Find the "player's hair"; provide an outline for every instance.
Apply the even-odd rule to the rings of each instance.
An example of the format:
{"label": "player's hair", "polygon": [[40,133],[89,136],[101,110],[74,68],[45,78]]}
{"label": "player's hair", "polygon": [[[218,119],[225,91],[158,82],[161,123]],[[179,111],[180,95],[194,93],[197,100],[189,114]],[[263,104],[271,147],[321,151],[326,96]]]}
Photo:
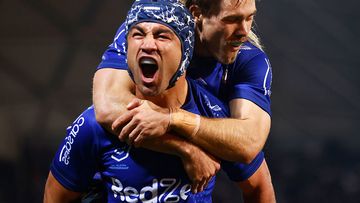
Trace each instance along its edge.
{"label": "player's hair", "polygon": [[[181,4],[182,3],[188,8],[192,5],[197,5],[201,10],[201,11],[203,14],[208,16],[213,15],[217,15],[220,11],[220,4],[222,0],[180,0]],[[248,36],[248,40],[254,45],[260,49],[263,50],[263,46],[259,37],[256,33],[255,35],[255,30],[254,26],[255,24],[255,20],[253,23],[253,26]],[[237,0],[236,4],[234,5],[237,5],[242,2],[240,1],[242,0]]]}

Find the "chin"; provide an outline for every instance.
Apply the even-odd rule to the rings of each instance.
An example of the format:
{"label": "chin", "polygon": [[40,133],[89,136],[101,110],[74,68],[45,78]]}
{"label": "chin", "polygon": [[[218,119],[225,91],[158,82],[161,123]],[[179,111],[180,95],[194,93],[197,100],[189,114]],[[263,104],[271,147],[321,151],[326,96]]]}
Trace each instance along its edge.
{"label": "chin", "polygon": [[159,89],[154,87],[149,87],[141,86],[143,87],[139,88],[139,90],[143,96],[150,97],[159,95]]}
{"label": "chin", "polygon": [[221,63],[224,64],[230,64],[234,62],[238,53],[239,52],[233,53],[235,52],[228,53],[230,52],[226,53],[222,52],[224,53],[216,55],[216,59]]}
{"label": "chin", "polygon": [[238,52],[234,53],[231,53],[224,56],[223,59],[222,63],[227,64],[235,63],[234,62],[236,59],[236,57],[238,53]]}
{"label": "chin", "polygon": [[228,56],[224,57],[220,57],[217,59],[220,63],[225,64],[230,64],[234,62],[236,58],[236,56],[233,56],[229,57],[231,56]]}

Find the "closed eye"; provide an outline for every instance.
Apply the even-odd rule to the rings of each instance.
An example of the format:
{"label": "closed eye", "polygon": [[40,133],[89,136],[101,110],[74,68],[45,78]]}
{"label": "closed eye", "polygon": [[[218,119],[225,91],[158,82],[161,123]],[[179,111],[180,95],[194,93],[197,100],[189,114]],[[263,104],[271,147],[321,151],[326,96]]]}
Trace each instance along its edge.
{"label": "closed eye", "polygon": [[161,40],[161,39],[166,40],[170,40],[171,38],[169,35],[165,34],[160,34],[156,37]]}
{"label": "closed eye", "polygon": [[144,35],[144,34],[138,31],[134,31],[136,32],[131,33],[131,37],[135,38],[136,39],[142,38]]}
{"label": "closed eye", "polygon": [[161,29],[157,30],[154,34],[155,35],[157,39],[162,40],[171,40],[175,35],[171,30],[167,29]]}

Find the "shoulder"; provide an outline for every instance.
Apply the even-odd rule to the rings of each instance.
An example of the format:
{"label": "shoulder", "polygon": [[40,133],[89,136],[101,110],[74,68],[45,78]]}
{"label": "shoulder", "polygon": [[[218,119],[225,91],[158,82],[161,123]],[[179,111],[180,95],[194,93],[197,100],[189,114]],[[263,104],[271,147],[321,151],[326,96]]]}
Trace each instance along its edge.
{"label": "shoulder", "polygon": [[249,42],[245,42],[241,47],[236,59],[236,62],[234,63],[241,63],[243,64],[248,62],[252,60],[261,59],[268,59],[268,57],[265,52]]}
{"label": "shoulder", "polygon": [[229,111],[228,106],[206,89],[200,81],[191,79],[188,79],[189,88],[188,93],[188,98],[190,97],[192,98],[188,101],[192,101],[197,108],[200,114],[207,117],[218,118],[229,117],[230,115]]}
{"label": "shoulder", "polygon": [[[76,150],[91,150],[92,146],[99,141],[100,135],[105,134],[105,132],[101,126],[97,122],[95,116],[94,107],[89,107],[75,119],[71,125],[67,127],[66,132],[67,130],[66,136],[63,143],[63,149],[70,152],[72,149],[76,148]],[[62,157],[63,153],[60,153],[60,157]]]}
{"label": "shoulder", "polygon": [[76,131],[80,131],[82,129],[85,131],[92,132],[95,128],[95,130],[100,127],[96,120],[95,115],[94,107],[92,106],[88,108],[79,115],[67,129],[67,130],[76,128]]}
{"label": "shoulder", "polygon": [[252,44],[248,42],[246,42],[241,48],[238,54],[234,63],[229,66],[233,71],[238,72],[240,71],[246,74],[252,74],[267,71],[267,69],[271,68],[268,56],[265,52]]}
{"label": "shoulder", "polygon": [[230,81],[236,84],[239,82],[243,82],[257,84],[262,86],[265,79],[269,84],[266,86],[270,86],[272,78],[272,70],[270,62],[268,57],[265,52],[248,42],[242,46],[240,51],[237,56],[236,61],[232,64],[229,65]]}
{"label": "shoulder", "polygon": [[56,153],[51,166],[51,171],[55,178],[65,187],[72,191],[85,191],[92,177],[96,171],[96,167],[98,162],[99,148],[99,138],[102,132],[104,132],[96,121],[93,107],[90,107],[77,117],[70,126],[66,129],[67,133]]}
{"label": "shoulder", "polygon": [[105,51],[102,56],[102,60],[98,66],[97,69],[106,68],[110,68],[108,67],[119,69],[127,69],[126,56],[126,44],[125,27],[125,23],[123,23],[118,29],[116,33],[112,42]]}

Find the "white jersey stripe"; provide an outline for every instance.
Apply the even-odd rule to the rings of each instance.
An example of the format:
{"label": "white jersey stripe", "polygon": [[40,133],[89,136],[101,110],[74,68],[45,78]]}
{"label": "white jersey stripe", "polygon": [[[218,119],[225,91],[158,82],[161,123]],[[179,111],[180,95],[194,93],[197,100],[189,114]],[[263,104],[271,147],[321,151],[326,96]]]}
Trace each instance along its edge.
{"label": "white jersey stripe", "polygon": [[266,88],[266,82],[270,69],[270,64],[268,60],[268,59],[265,58],[265,62],[266,62],[268,67],[264,78],[263,86],[265,93],[264,91],[264,95],[267,95],[268,94],[268,90]]}

